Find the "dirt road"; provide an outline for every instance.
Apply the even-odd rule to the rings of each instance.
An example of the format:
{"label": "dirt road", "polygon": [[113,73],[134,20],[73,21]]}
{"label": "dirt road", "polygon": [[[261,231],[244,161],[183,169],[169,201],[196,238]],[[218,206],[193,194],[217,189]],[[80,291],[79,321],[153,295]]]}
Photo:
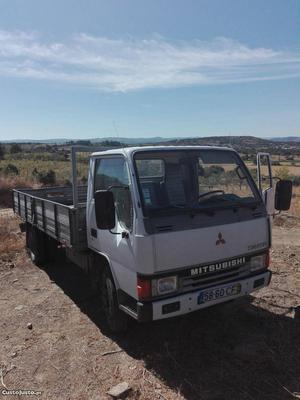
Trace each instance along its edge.
{"label": "dirt road", "polygon": [[285,399],[300,398],[300,284],[299,229],[295,227],[291,230],[275,227],[272,261],[273,280],[271,285],[254,296],[187,316],[151,324],[139,325],[133,322],[130,332],[122,336],[113,336],[107,332],[99,310],[97,296],[91,294],[90,286],[81,271],[71,264],[51,265],[41,270],[29,261],[22,247],[24,238],[11,229],[10,234],[19,245],[19,251],[11,252],[2,250],[0,257],[0,381],[9,389],[31,389],[42,391],[41,395],[29,398],[52,399],[99,400],[109,398],[106,391],[118,382],[127,381],[132,389],[126,397],[132,399],[187,399],[191,400],[244,399]]}

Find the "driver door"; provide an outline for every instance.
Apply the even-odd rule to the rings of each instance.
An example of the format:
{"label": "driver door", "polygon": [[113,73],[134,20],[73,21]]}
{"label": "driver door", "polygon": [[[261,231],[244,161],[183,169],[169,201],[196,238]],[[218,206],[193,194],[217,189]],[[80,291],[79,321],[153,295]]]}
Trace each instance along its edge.
{"label": "driver door", "polygon": [[[134,235],[133,234],[133,207],[131,195],[124,196],[126,191],[120,190],[120,186],[130,186],[130,181],[128,167],[126,161],[123,156],[103,156],[92,161],[91,169],[92,173],[89,181],[93,183],[89,187],[87,218],[88,246],[92,249],[106,256],[110,262],[115,277],[119,280],[119,274],[126,277],[126,271],[133,269],[134,265],[133,246]],[[95,212],[95,206],[94,193],[98,190],[111,190],[114,195],[116,214],[116,224],[113,230],[102,230],[97,228]],[[113,188],[113,186],[119,186],[119,188]]]}

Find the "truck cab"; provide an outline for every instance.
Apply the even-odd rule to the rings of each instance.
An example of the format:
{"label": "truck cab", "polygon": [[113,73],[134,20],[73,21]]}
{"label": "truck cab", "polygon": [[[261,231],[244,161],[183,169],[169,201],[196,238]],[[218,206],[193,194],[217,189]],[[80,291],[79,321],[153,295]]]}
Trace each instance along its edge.
{"label": "truck cab", "polygon": [[[258,186],[238,153],[231,148],[192,146],[154,146],[150,147],[128,148],[93,153],[90,160],[88,184],[86,219],[88,248],[106,260],[109,269],[104,278],[104,291],[110,299],[106,301],[108,318],[120,318],[119,311],[133,317],[139,321],[157,320],[184,314],[243,296],[269,285],[271,277],[269,269],[269,251],[271,244],[271,222],[277,205],[281,203],[281,210],[288,205],[282,198],[287,189],[274,188],[269,156],[264,154],[259,157],[258,176],[261,182]],[[262,167],[269,164],[267,189],[262,188]],[[265,156],[267,163],[262,161]]]}

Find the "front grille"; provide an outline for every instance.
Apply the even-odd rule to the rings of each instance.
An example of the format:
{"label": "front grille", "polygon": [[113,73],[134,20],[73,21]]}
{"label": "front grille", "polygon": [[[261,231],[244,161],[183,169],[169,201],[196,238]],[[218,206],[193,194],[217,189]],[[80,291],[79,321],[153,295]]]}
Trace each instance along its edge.
{"label": "front grille", "polygon": [[193,290],[206,288],[212,286],[220,285],[224,283],[225,284],[233,279],[237,279],[242,278],[249,274],[250,270],[249,262],[243,265],[235,268],[224,272],[217,272],[208,276],[185,276],[179,278],[179,290],[182,292],[192,291]]}

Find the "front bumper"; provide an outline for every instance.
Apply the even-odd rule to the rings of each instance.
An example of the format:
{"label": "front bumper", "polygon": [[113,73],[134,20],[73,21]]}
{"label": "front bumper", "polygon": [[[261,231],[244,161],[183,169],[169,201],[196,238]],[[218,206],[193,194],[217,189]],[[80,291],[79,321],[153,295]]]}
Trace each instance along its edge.
{"label": "front bumper", "polygon": [[[138,321],[147,321],[158,320],[167,318],[186,314],[224,302],[244,296],[269,285],[271,278],[271,271],[266,271],[243,280],[236,280],[229,283],[230,284],[239,283],[241,286],[241,290],[239,294],[234,295],[227,297],[222,297],[202,304],[198,304],[198,297],[201,290],[191,292],[165,299],[148,302],[137,302],[137,317]],[[206,290],[212,290],[224,287],[226,285],[222,284],[207,288]]]}

